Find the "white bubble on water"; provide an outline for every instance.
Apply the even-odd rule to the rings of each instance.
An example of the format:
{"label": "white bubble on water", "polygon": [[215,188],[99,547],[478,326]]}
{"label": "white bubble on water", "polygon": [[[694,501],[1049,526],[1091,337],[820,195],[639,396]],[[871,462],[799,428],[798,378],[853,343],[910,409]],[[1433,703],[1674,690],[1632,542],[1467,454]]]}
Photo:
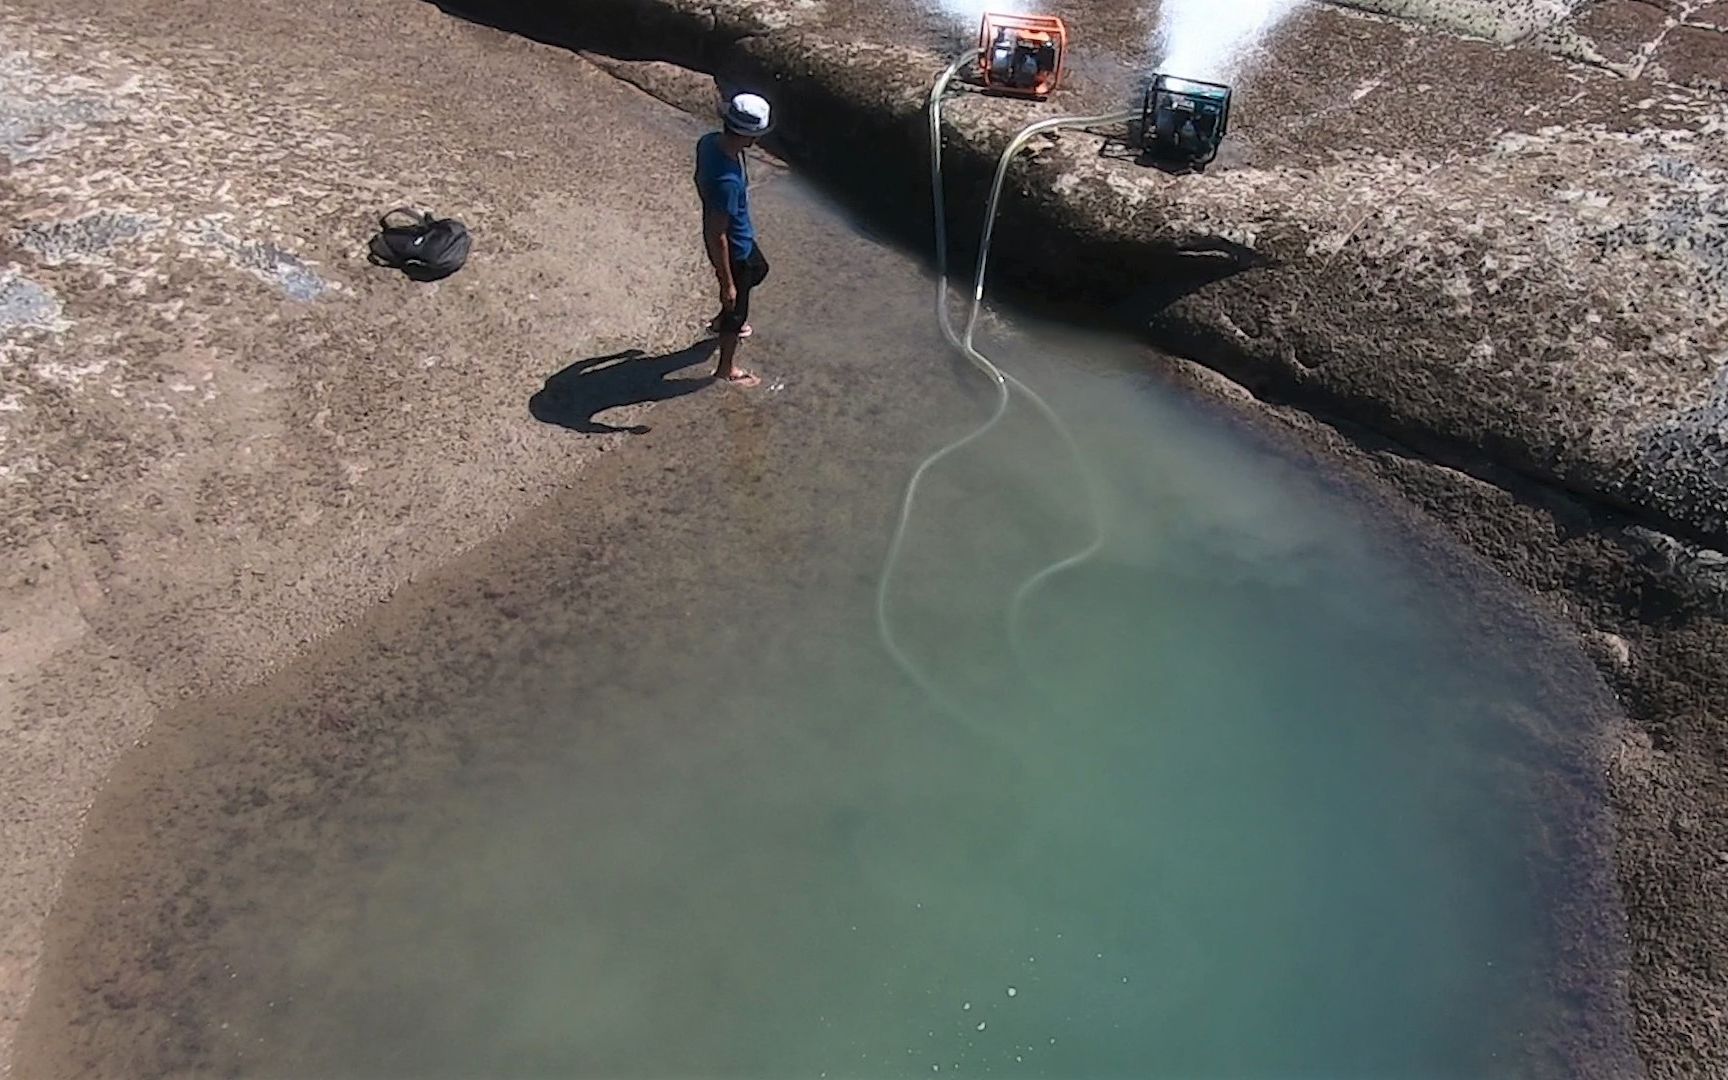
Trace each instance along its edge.
{"label": "white bubble on water", "polygon": [[1008,986],[1006,992],[1007,996],[1011,998],[1017,996],[1017,988],[1013,986]]}

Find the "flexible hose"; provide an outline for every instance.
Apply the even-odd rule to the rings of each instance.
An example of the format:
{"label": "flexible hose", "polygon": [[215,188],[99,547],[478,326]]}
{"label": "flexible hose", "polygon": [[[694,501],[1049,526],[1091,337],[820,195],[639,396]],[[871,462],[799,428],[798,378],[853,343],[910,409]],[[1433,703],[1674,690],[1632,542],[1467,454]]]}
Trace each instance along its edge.
{"label": "flexible hose", "polygon": [[931,174],[937,279],[935,296],[938,324],[949,343],[990,379],[998,392],[992,413],[979,427],[931,454],[915,469],[907,485],[878,586],[876,612],[879,634],[887,651],[915,684],[948,712],[969,723],[969,714],[922,672],[895,640],[888,611],[889,592],[893,574],[901,555],[918,489],[930,469],[945,457],[982,437],[1000,421],[1009,403],[1010,388],[1017,390],[1033,403],[1058,432],[1081,467],[1087,486],[1094,529],[1093,539],[1082,550],[1048,566],[1021,584],[1014,594],[1008,618],[1011,648],[1024,665],[1028,662],[1021,642],[1019,613],[1029,596],[1049,578],[1090,558],[1103,546],[1103,532],[1092,482],[1072,434],[1046,402],[1020,380],[1002,371],[973,345],[982,305],[989,250],[1002,189],[1013,157],[1035,136],[1064,127],[1085,127],[1131,119],[1132,113],[1046,119],[1027,126],[1011,141],[999,160],[987,206],[973,284],[972,301],[963,334],[956,334],[950,317],[948,296],[946,211],[941,163],[941,101],[951,81],[965,65],[982,55],[976,48],[956,59],[937,77],[929,99]]}
{"label": "flexible hose", "polygon": [[929,102],[932,167],[932,183],[937,279],[935,299],[938,324],[945,338],[986,375],[997,389],[996,401],[990,417],[977,428],[925,458],[915,469],[907,484],[878,585],[876,611],[879,635],[887,651],[915,684],[948,712],[969,722],[969,715],[933,683],[903,651],[894,637],[888,611],[890,585],[903,549],[917,492],[925,476],[939,461],[986,434],[1004,415],[1009,401],[1007,385],[1002,373],[984,357],[968,347],[952,326],[948,304],[946,210],[940,163],[940,101],[947,87],[960,69],[983,54],[976,48],[958,58],[937,77]]}
{"label": "flexible hose", "polygon": [[944,184],[941,165],[941,102],[951,81],[965,65],[982,56],[982,49],[974,49],[957,59],[938,76],[932,88],[927,110],[930,140],[930,159],[935,242],[936,284],[935,296],[939,326],[951,345],[964,354],[999,386],[1003,383],[1002,373],[984,357],[970,351],[951,325],[948,308],[947,238]]}
{"label": "flexible hose", "polygon": [[[1039,570],[1016,589],[1008,613],[1009,644],[1024,669],[1030,670],[1036,666],[1025,650],[1020,615],[1029,597],[1049,579],[1090,559],[1102,549],[1105,537],[1099,508],[1101,502],[1078,442],[1066,424],[1042,397],[1015,377],[1001,373],[1008,385],[1018,390],[1044,416],[1068,448],[1084,484],[1092,528],[1092,539],[1080,550]],[[1089,127],[1129,120],[1137,114],[1125,112],[1092,116],[1054,118],[1029,124],[1011,141],[999,159],[988,202],[973,283],[973,297],[962,345],[966,351],[989,363],[973,346],[974,332],[982,307],[989,253],[1002,190],[1012,158],[1035,136],[1062,128]]]}

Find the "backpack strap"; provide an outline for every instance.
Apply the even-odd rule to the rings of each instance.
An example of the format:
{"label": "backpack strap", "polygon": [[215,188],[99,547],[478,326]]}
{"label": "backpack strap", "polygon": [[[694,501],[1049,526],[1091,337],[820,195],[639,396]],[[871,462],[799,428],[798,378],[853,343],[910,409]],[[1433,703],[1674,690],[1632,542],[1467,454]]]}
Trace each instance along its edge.
{"label": "backpack strap", "polygon": [[390,210],[380,217],[379,226],[381,231],[391,229],[390,218],[398,215],[404,215],[414,219],[416,227],[425,227],[431,225],[435,219],[433,213],[406,206],[402,206]]}

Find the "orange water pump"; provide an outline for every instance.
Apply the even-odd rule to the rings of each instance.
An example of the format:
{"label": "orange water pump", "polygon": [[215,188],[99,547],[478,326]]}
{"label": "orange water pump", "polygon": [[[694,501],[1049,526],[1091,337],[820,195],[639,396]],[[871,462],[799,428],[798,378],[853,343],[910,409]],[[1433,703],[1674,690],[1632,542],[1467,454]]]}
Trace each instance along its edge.
{"label": "orange water pump", "polygon": [[1058,87],[1064,70],[1068,41],[1066,28],[1060,19],[1054,17],[987,14],[983,17],[980,34],[982,80],[986,91],[1043,100]]}

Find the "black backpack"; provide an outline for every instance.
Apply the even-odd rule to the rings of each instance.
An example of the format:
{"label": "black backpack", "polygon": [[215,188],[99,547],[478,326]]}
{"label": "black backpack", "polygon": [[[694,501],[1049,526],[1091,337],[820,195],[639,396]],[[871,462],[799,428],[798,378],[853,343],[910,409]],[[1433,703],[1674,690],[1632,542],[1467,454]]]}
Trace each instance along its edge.
{"label": "black backpack", "polygon": [[[461,268],[470,252],[471,238],[465,225],[456,219],[437,219],[429,212],[417,212],[403,206],[380,217],[380,231],[371,241],[369,259],[373,264],[398,269],[416,281],[435,281],[449,276]],[[411,219],[413,223],[392,225],[390,219],[401,214]]]}

